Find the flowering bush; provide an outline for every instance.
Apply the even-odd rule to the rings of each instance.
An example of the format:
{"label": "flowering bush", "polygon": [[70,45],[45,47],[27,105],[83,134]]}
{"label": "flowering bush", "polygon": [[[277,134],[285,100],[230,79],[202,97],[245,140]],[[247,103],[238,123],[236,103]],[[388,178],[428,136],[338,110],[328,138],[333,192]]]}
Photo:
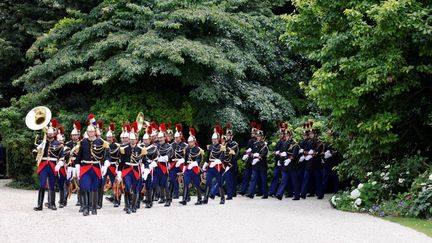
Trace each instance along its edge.
{"label": "flowering bush", "polygon": [[417,178],[413,184],[412,189],[410,192],[410,196],[412,196],[412,203],[408,212],[408,216],[414,217],[427,218],[432,218],[432,169],[430,169]]}

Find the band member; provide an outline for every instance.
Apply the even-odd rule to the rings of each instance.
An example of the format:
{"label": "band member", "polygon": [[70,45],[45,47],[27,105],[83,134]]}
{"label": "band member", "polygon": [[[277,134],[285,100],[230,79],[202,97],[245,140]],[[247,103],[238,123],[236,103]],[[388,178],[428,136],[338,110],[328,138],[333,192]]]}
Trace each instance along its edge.
{"label": "band member", "polygon": [[252,166],[251,164],[253,159],[251,154],[253,145],[256,141],[256,136],[258,129],[256,127],[260,125],[255,122],[251,122],[250,124],[252,128],[251,129],[251,137],[248,141],[246,145],[246,149],[245,153],[242,158],[242,159],[245,163],[245,169],[244,171],[242,183],[239,195],[245,195],[249,186],[252,173]]}
{"label": "band member", "polygon": [[173,142],[174,136],[173,138],[174,133],[173,135],[173,130],[171,128],[172,124],[171,123],[167,123],[166,138],[166,143],[171,145]]}
{"label": "band member", "polygon": [[[77,145],[79,141],[80,137],[80,133],[81,127],[80,121],[75,121],[73,125],[73,129],[71,132],[71,140],[65,143],[64,154],[65,161],[67,164],[67,169],[66,188],[70,188],[72,184],[74,184],[78,187],[78,183],[76,179],[76,173],[74,165],[75,160],[78,149]],[[78,198],[76,206],[81,206],[81,200],[79,191],[78,190],[77,196]],[[67,204],[67,201],[69,190],[66,190],[67,193],[65,195],[64,202],[64,206],[68,205]],[[62,207],[62,205],[59,206]]]}
{"label": "band member", "polygon": [[57,163],[61,166],[65,165],[64,164],[63,159],[63,145],[55,139],[55,130],[58,124],[57,119],[52,119],[48,128],[46,132],[46,139],[43,139],[38,145],[36,151],[41,149],[43,154],[41,162],[38,165],[36,172],[40,181],[40,185],[38,197],[38,201],[37,206],[33,209],[36,211],[42,210],[46,184],[48,178],[49,196],[48,208],[55,210],[57,209],[55,203],[55,194],[54,187],[56,174],[55,171],[55,167]]}
{"label": "band member", "polygon": [[169,173],[168,166],[172,158],[173,152],[171,145],[166,143],[166,129],[165,124],[160,124],[160,131],[158,135],[158,151],[159,155],[158,162],[158,166],[154,170],[153,185],[156,186],[157,190],[160,195],[160,199],[159,204],[165,203],[166,207],[170,206],[171,202],[170,194],[168,188],[168,171]]}
{"label": "band member", "polygon": [[151,208],[153,205],[154,194],[153,193],[153,186],[152,179],[153,181],[154,168],[157,168],[158,152],[157,145],[153,144],[150,134],[152,133],[152,128],[150,125],[143,137],[143,142],[144,142],[143,146],[146,151],[146,155],[143,159],[144,166],[142,176],[146,191],[146,196],[145,200],[146,208]]}
{"label": "band member", "polygon": [[226,125],[226,134],[223,138],[223,144],[226,148],[224,155],[224,161],[225,170],[222,177],[222,181],[226,183],[227,193],[227,200],[231,200],[235,193],[237,189],[237,172],[238,168],[237,163],[237,159],[239,148],[238,143],[235,141],[233,139],[234,134],[230,124],[228,122]]}
{"label": "band member", "polygon": [[57,128],[57,132],[56,139],[61,144],[63,145],[63,160],[58,162],[55,168],[55,172],[59,175],[55,178],[57,178],[59,191],[59,208],[64,208],[62,207],[66,206],[65,188],[67,192],[66,181],[67,177],[66,168],[67,164],[63,162],[69,160],[70,149],[66,146],[64,146],[64,131],[63,127],[59,125]]}
{"label": "band member", "polygon": [[[332,146],[331,141],[328,141],[330,142],[324,144],[323,149],[324,153],[322,158],[324,162],[323,177],[323,190],[325,191],[328,185],[329,180],[332,186],[332,193],[336,193],[339,189],[339,179],[337,173],[334,169],[340,162],[342,158],[341,154]],[[328,135],[330,140],[334,139],[335,133],[330,128],[327,132]]]}
{"label": "band member", "polygon": [[173,154],[172,162],[170,163],[169,180],[169,190],[171,198],[178,198],[179,189],[178,174],[182,173],[184,165],[180,163],[176,163],[180,160],[184,160],[184,150],[187,145],[184,141],[184,137],[182,133],[182,125],[180,124],[176,124],[175,127],[176,127],[176,131],[174,135],[174,142],[170,145],[172,146]]}
{"label": "band member", "polygon": [[293,197],[293,200],[299,200],[300,196],[300,186],[298,177],[303,175],[299,174],[298,163],[297,163],[299,155],[299,151],[300,147],[292,138],[292,131],[286,130],[287,143],[281,148],[280,159],[282,164],[281,168],[282,174],[282,179],[280,184],[277,190],[276,197],[280,200],[282,199],[284,191],[288,189],[288,197]]}
{"label": "band member", "polygon": [[77,176],[80,181],[80,189],[83,205],[83,216],[89,215],[90,209],[93,215],[97,215],[98,190],[101,186],[102,178],[105,174],[110,164],[110,157],[109,144],[101,139],[96,138],[96,123],[92,114],[89,115],[90,120],[90,124],[87,128],[87,132],[88,138],[84,138],[79,144],[79,147],[76,159],[75,168],[77,172]]}
{"label": "band member", "polygon": [[120,151],[121,161],[119,166],[119,170],[117,174],[121,175],[116,178],[119,180],[123,180],[125,184],[125,198],[126,214],[136,213],[137,209],[138,196],[140,192],[139,187],[139,182],[142,178],[141,179],[142,169],[142,158],[145,154],[146,150],[138,146],[138,134],[136,133],[138,130],[138,125],[136,121],[132,125],[131,131],[129,135],[129,145],[120,147]]}
{"label": "band member", "polygon": [[204,151],[200,148],[197,145],[195,130],[194,128],[190,128],[189,133],[188,141],[188,145],[185,149],[185,157],[184,161],[180,160],[176,163],[180,164],[184,163],[183,172],[184,170],[184,181],[183,196],[182,201],[179,202],[180,204],[185,205],[187,204],[187,201],[190,183],[192,182],[196,189],[197,193],[197,201],[194,205],[198,205],[202,204],[201,200],[202,198],[200,184],[200,179],[199,172],[200,174],[199,165],[203,159]]}
{"label": "band member", "polygon": [[267,172],[268,166],[267,161],[268,149],[267,144],[264,140],[264,132],[258,129],[256,137],[256,141],[253,146],[251,153],[252,155],[252,175],[250,184],[249,189],[249,193],[248,197],[253,198],[255,194],[255,188],[257,185],[258,177],[261,181],[261,190],[263,194],[262,199],[268,199],[267,182]]}
{"label": "band member", "polygon": [[127,122],[126,124],[123,124],[121,136],[120,134],[121,144],[121,145],[128,144],[129,142],[129,136],[130,126]]}
{"label": "band member", "polygon": [[322,152],[323,147],[323,143],[318,140],[318,132],[313,126],[313,122],[309,122],[308,127],[310,131],[309,134],[309,141],[306,145],[306,147],[303,152],[304,160],[306,162],[305,166],[305,170],[303,180],[301,191],[301,198],[305,199],[310,184],[310,180],[313,178],[315,182],[315,190],[314,190],[316,194],[318,199],[323,199],[324,193],[322,187],[322,165],[320,156]]}
{"label": "band member", "polygon": [[[203,164],[202,169],[206,175],[206,188],[203,203],[206,204],[208,203],[208,200],[213,183],[213,179],[215,179],[218,186],[219,191],[221,199],[220,204],[224,204],[225,200],[224,191],[222,185],[222,172],[224,169],[222,162],[224,158],[224,153],[226,148],[221,146],[220,142],[220,138],[221,130],[219,124],[214,127],[214,132],[211,139],[212,140],[212,144],[208,146],[208,152],[206,160],[207,161]],[[214,195],[211,196],[214,197]]]}
{"label": "band member", "polygon": [[[115,131],[115,125],[114,123],[110,123],[106,135],[106,139],[109,144],[110,148],[110,166],[108,167],[107,174],[105,175],[103,184],[105,184],[105,181],[107,177],[109,178],[111,183],[112,195],[110,198],[106,198],[107,200],[112,202],[114,203],[114,207],[118,207],[120,203],[121,196],[117,195],[115,196],[114,194],[115,190],[119,191],[118,188],[120,185],[119,181],[116,181],[117,167],[118,169],[120,158],[120,144],[116,143],[114,131]],[[97,203],[101,204],[101,202]]]}
{"label": "band member", "polygon": [[286,123],[280,123],[279,125],[279,129],[278,133],[279,135],[279,139],[275,147],[274,155],[275,165],[273,172],[273,176],[269,189],[269,194],[272,198],[274,196],[279,185],[281,174],[282,176],[281,170],[282,164],[284,159],[282,159],[280,154],[287,151],[282,151],[282,147],[286,147],[286,129],[287,131]]}

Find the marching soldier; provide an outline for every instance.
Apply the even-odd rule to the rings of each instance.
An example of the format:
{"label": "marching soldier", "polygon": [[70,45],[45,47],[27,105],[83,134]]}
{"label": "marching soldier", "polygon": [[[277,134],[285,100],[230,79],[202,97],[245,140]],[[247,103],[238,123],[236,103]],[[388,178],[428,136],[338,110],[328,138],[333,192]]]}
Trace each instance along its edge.
{"label": "marching soldier", "polygon": [[281,169],[283,161],[281,154],[283,152],[286,156],[286,152],[281,148],[286,147],[286,123],[282,123],[280,124],[279,125],[279,139],[277,143],[275,148],[274,155],[275,164],[273,172],[273,176],[269,189],[269,196],[273,197],[274,196],[279,185],[281,174],[282,174]]}
{"label": "marching soldier", "polygon": [[[224,171],[223,165],[222,161],[224,158],[225,147],[221,146],[220,142],[220,138],[221,130],[219,125],[214,126],[214,132],[211,139],[212,140],[212,144],[208,146],[208,152],[206,160],[201,169],[206,173],[206,188],[205,192],[204,199],[201,203],[207,204],[210,193],[213,183],[213,179],[215,179],[218,186],[219,191],[221,199],[220,204],[225,204],[225,198],[224,191],[222,185],[222,171]],[[214,197],[214,195],[211,196]]]}
{"label": "marching soldier", "polygon": [[304,200],[310,185],[310,181],[313,177],[315,184],[315,192],[318,199],[322,199],[324,195],[322,187],[322,166],[320,154],[322,153],[322,147],[323,143],[318,140],[318,132],[313,126],[313,122],[309,122],[307,126],[310,130],[309,135],[309,141],[304,149],[303,154],[305,163],[305,170],[302,185],[301,192],[301,196]]}
{"label": "marching soldier", "polygon": [[151,208],[153,205],[153,200],[154,196],[153,191],[153,176],[154,168],[157,168],[158,152],[157,145],[153,144],[152,140],[150,135],[152,131],[152,127],[150,125],[143,137],[143,142],[144,142],[143,146],[146,151],[146,155],[143,159],[144,166],[142,176],[146,191],[146,197],[145,201],[146,205],[145,208]]}
{"label": "marching soldier", "polygon": [[168,188],[168,166],[171,160],[173,152],[171,145],[166,143],[166,129],[165,124],[160,124],[160,131],[158,135],[158,152],[159,154],[157,166],[154,170],[154,178],[153,185],[156,186],[158,192],[160,196],[159,204],[165,203],[164,207],[170,207],[171,201],[170,194]]}
{"label": "marching soldier", "polygon": [[68,147],[64,145],[64,131],[63,127],[59,125],[57,129],[57,131],[56,140],[62,144],[63,146],[63,160],[58,162],[55,168],[55,173],[59,174],[58,175],[57,179],[58,183],[59,193],[59,208],[63,208],[66,204],[65,189],[65,187],[67,191],[66,182],[67,178],[66,167],[68,165],[63,162],[69,160],[69,155],[70,151]]}
{"label": "marching soldier", "polygon": [[249,188],[249,193],[248,197],[253,198],[255,194],[255,189],[257,185],[257,182],[260,178],[261,184],[261,191],[263,194],[262,199],[268,199],[267,176],[267,170],[268,166],[267,161],[268,149],[267,144],[264,140],[264,132],[261,130],[257,130],[256,141],[253,146],[251,151],[252,157],[252,176]]}
{"label": "marching soldier", "polygon": [[[323,192],[327,187],[329,180],[332,186],[332,193],[336,193],[339,189],[339,179],[337,173],[334,169],[340,162],[342,157],[339,152],[335,149],[334,148],[331,143],[325,143],[323,146],[323,151],[325,151],[323,155],[324,166],[323,173]],[[330,139],[334,138],[335,134],[330,128],[327,132],[327,133],[330,138]]]}
{"label": "marching soldier", "polygon": [[245,153],[242,158],[242,159],[245,163],[245,168],[243,176],[242,183],[239,195],[245,195],[249,186],[252,173],[252,166],[251,164],[252,160],[251,151],[252,153],[252,148],[256,140],[257,128],[258,124],[255,122],[251,122],[250,124],[252,128],[251,129],[251,137],[248,141],[246,145],[246,149]]}
{"label": "marching soldier", "polygon": [[298,161],[299,150],[300,148],[298,144],[292,139],[292,131],[286,130],[287,141],[281,150],[282,151],[280,154],[282,166],[281,167],[282,175],[282,179],[280,184],[277,190],[276,197],[280,200],[282,199],[284,191],[288,188],[288,198],[293,196],[293,200],[299,200],[300,196],[300,186],[298,182],[299,173],[297,161]]}
{"label": "marching soldier", "polygon": [[47,137],[39,143],[37,149],[42,151],[43,154],[41,162],[38,165],[36,173],[38,175],[40,182],[40,187],[38,197],[38,203],[34,210],[37,211],[41,211],[45,192],[46,184],[48,178],[49,193],[49,197],[48,208],[53,210],[57,210],[55,203],[55,194],[54,187],[56,174],[55,169],[57,162],[60,166],[64,166],[63,157],[63,145],[55,139],[55,130],[58,124],[57,119],[52,119],[46,133]]}
{"label": "marching soldier", "polygon": [[83,215],[85,216],[89,215],[90,210],[93,215],[97,215],[98,190],[101,186],[102,178],[105,174],[107,169],[110,164],[110,159],[109,144],[101,139],[96,137],[96,128],[95,130],[96,123],[93,114],[89,114],[90,124],[87,128],[87,134],[88,138],[84,138],[79,144],[78,154],[77,152],[75,167],[78,179],[80,180],[80,189],[83,206]]}
{"label": "marching soldier", "polygon": [[[121,195],[116,197],[114,191],[117,190],[118,192],[118,187],[120,184],[118,180],[116,182],[116,179],[117,169],[119,165],[120,155],[120,144],[116,143],[115,138],[114,132],[115,130],[115,125],[114,123],[110,123],[106,135],[106,139],[109,144],[110,150],[110,165],[108,168],[107,173],[104,178],[105,181],[107,177],[109,177],[111,184],[112,193],[112,197],[110,198],[106,198],[107,200],[112,202],[114,203],[114,207],[118,207],[120,203]],[[99,201],[100,206],[102,205],[101,201]],[[105,184],[105,182],[102,183]]]}
{"label": "marching soldier", "polygon": [[[74,166],[77,150],[77,145],[79,141],[80,137],[80,133],[81,127],[80,121],[75,121],[73,125],[73,129],[71,132],[71,140],[67,142],[66,142],[64,150],[65,160],[67,164],[67,173],[66,188],[70,187],[72,183],[76,183],[77,186],[78,184],[75,179],[76,179],[76,172]],[[77,202],[76,206],[81,206],[81,200],[79,191],[78,190],[77,198]],[[69,195],[65,193],[64,202],[63,200],[64,204],[63,206],[67,206],[67,199]],[[62,205],[59,206],[62,207]]]}
{"label": "marching soldier", "polygon": [[138,131],[138,125],[135,121],[132,125],[131,131],[129,135],[129,144],[125,146],[120,147],[120,151],[121,161],[117,173],[117,180],[119,181],[123,180],[125,185],[125,205],[127,214],[136,213],[137,207],[138,197],[140,192],[138,183],[141,179],[142,169],[142,158],[145,154],[146,150],[137,145],[138,139],[136,131]]}
{"label": "marching soldier", "polygon": [[171,123],[167,123],[166,138],[166,143],[171,145],[173,142],[174,136],[173,138],[174,133],[173,135],[173,130],[171,128],[172,124]]}
{"label": "marching soldier", "polygon": [[189,136],[187,142],[188,140],[188,145],[185,149],[185,156],[183,162],[182,160],[178,161],[179,165],[184,163],[183,171],[184,173],[184,183],[183,196],[182,201],[179,202],[180,204],[185,205],[187,204],[187,201],[189,189],[189,184],[192,182],[196,189],[197,193],[197,201],[194,205],[198,205],[202,204],[201,199],[200,177],[199,174],[200,173],[199,166],[203,159],[204,151],[200,148],[197,145],[196,137],[194,128],[190,128]]}
{"label": "marching soldier", "polygon": [[180,163],[177,162],[182,161],[184,162],[184,149],[185,149],[187,145],[184,141],[184,138],[182,132],[182,125],[180,124],[176,124],[175,127],[176,127],[176,131],[174,135],[174,141],[171,146],[172,146],[173,156],[171,164],[170,162],[169,181],[169,190],[171,198],[178,198],[179,188],[179,183],[177,178],[179,173],[182,173],[184,164]]}

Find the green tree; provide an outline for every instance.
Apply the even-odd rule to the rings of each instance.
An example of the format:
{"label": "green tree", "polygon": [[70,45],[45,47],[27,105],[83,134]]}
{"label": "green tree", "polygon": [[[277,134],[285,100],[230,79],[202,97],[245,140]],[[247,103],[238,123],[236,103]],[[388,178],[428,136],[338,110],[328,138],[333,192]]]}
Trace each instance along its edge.
{"label": "green tree", "polygon": [[430,1],[403,0],[371,1],[320,1],[296,0],[294,4],[297,12],[284,17],[288,28],[282,38],[296,50],[303,53],[314,62],[312,79],[303,85],[309,97],[316,102],[319,107],[330,116],[330,123],[341,132],[339,148],[345,152],[346,161],[339,168],[343,175],[354,177],[364,176],[367,171],[372,171],[384,163],[393,163],[393,158],[398,160],[407,155],[414,155],[418,150],[430,157],[432,104],[430,83],[432,70],[431,60],[432,52],[432,5]]}

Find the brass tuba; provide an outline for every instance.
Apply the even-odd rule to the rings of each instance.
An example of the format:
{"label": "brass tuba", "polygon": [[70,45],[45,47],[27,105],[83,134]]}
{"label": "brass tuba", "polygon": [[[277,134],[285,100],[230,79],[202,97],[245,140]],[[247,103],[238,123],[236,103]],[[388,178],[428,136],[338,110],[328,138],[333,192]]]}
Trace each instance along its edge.
{"label": "brass tuba", "polygon": [[145,129],[149,124],[149,122],[144,120],[144,116],[143,112],[139,112],[137,116],[136,121],[138,124],[138,133],[142,130],[143,126]]}
{"label": "brass tuba", "polygon": [[50,109],[44,106],[39,106],[32,109],[28,112],[26,116],[25,121],[26,124],[29,129],[36,131],[43,129],[44,135],[43,139],[41,144],[36,144],[38,136],[36,136],[35,140],[35,144],[37,147],[37,154],[36,159],[38,166],[41,161],[43,156],[43,153],[45,148],[47,133],[46,127],[49,123],[52,117],[52,113],[51,113]]}

